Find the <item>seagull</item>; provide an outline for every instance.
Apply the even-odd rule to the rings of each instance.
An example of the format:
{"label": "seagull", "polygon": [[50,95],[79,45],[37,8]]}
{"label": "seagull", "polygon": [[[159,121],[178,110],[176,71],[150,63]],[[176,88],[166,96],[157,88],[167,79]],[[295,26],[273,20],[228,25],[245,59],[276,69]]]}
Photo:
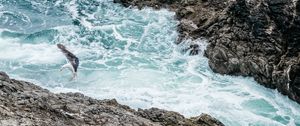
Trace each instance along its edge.
{"label": "seagull", "polygon": [[61,44],[57,44],[57,46],[66,57],[68,62],[68,63],[62,66],[60,70],[61,71],[65,68],[69,68],[67,69],[71,70],[72,74],[72,78],[69,80],[74,80],[77,76],[77,69],[79,65],[79,60],[74,54],[67,50],[65,46]]}

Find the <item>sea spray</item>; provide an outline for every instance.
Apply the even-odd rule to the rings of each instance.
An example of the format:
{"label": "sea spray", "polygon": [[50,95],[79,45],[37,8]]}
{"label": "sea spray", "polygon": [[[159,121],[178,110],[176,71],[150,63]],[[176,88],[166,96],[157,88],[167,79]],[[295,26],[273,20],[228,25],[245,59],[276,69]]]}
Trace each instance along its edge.
{"label": "sea spray", "polygon": [[[60,0],[55,2],[34,0],[20,0],[18,1],[1,1],[0,12],[0,26],[1,30],[0,43],[0,69],[6,72],[13,77],[33,82],[56,93],[63,92],[80,92],[98,99],[115,98],[121,103],[136,108],[145,108],[156,107],[176,111],[188,116],[196,116],[202,113],[208,113],[218,118],[227,125],[233,126],[256,125],[300,125],[300,106],[274,90],[264,88],[258,84],[251,78],[227,76],[213,73],[208,65],[208,59],[202,55],[207,44],[206,39],[186,40],[178,45],[174,44],[178,36],[176,29],[178,23],[174,17],[174,13],[166,10],[154,10],[147,8],[142,10],[125,8],[106,0],[100,0],[82,1],[78,0],[66,1]],[[77,81],[68,81],[71,73],[66,71],[60,73],[59,68],[67,62],[64,57],[55,46],[58,42],[65,44],[69,50],[79,57],[81,62],[79,69]],[[190,56],[188,52],[183,51],[191,42],[200,45],[200,55]],[[74,24],[75,20],[79,20],[79,24]]]}

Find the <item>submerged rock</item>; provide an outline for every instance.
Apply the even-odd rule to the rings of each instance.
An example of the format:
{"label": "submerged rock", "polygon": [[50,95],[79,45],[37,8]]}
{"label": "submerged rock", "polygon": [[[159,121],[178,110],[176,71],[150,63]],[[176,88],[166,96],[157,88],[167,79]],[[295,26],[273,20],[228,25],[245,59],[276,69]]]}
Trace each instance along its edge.
{"label": "submerged rock", "polygon": [[217,125],[222,126],[223,124],[211,117],[206,117],[205,122],[193,121],[195,119],[187,119],[178,113],[154,108],[147,110],[138,109],[138,111],[134,110],[127,106],[119,104],[115,99],[109,100],[97,100],[83,95],[79,93],[66,93],[54,94],[40,87],[28,82],[11,79],[4,72],[0,72],[0,126],[14,126],[25,125],[29,126],[33,125],[44,126],[89,126],[93,125],[102,126],[118,126],[122,125],[131,126],[158,126],[162,125],[183,126],[213,126]]}
{"label": "submerged rock", "polygon": [[207,0],[175,0],[172,2],[164,2],[160,0],[114,0],[126,6],[137,6],[140,8],[147,6],[156,8],[160,8],[164,7],[176,12],[176,16],[180,22],[178,26],[178,31],[180,34],[179,42],[185,38],[191,38],[196,39],[202,37],[207,37],[209,44],[204,55],[209,58],[209,65],[213,71],[223,74],[249,76],[253,76],[256,81],[265,86],[271,88],[276,89],[283,94],[300,103],[300,26],[300,1],[296,0]]}

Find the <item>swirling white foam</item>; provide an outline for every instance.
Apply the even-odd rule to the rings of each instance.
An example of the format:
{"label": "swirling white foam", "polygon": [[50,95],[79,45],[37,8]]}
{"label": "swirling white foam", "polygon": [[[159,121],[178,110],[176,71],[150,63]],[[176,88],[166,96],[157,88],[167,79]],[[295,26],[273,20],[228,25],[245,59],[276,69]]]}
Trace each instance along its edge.
{"label": "swirling white foam", "polygon": [[[120,103],[128,105],[134,108],[145,108],[156,107],[179,112],[186,116],[196,116],[202,113],[208,113],[219,119],[227,125],[233,126],[256,125],[273,125],[277,126],[288,125],[293,126],[300,125],[300,106],[274,90],[264,88],[258,84],[251,78],[224,76],[213,73],[208,66],[208,60],[202,54],[207,44],[205,39],[189,40],[179,45],[174,44],[177,38],[176,26],[178,22],[174,19],[174,13],[166,10],[155,11],[149,8],[141,10],[124,8],[109,1],[98,1],[100,6],[95,12],[88,12],[80,9],[79,1],[73,0],[69,3],[64,1],[57,1],[52,5],[65,7],[70,15],[68,21],[79,19],[82,26],[75,26],[70,23],[50,25],[46,28],[58,34],[42,31],[42,36],[53,36],[53,39],[33,39],[37,41],[24,43],[24,37],[42,37],[35,33],[25,34],[20,37],[14,37],[15,32],[11,30],[8,36],[2,37],[6,30],[2,29],[0,39],[0,70],[6,71],[12,77],[30,81],[57,93],[62,92],[80,92],[92,97],[101,99],[108,98],[116,98]],[[63,43],[80,58],[79,74],[77,81],[69,82],[70,72],[66,71],[59,72],[59,67],[66,62],[63,56],[56,47],[55,43]],[[190,56],[181,52],[182,48],[186,48],[186,43],[195,43],[200,44],[200,55]],[[79,10],[86,16],[80,16]],[[34,3],[37,8],[41,4]]]}

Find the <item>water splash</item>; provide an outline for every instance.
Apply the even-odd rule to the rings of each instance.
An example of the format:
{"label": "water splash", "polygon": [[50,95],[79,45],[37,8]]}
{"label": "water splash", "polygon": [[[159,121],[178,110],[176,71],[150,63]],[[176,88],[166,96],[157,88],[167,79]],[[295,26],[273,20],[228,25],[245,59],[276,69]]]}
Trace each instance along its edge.
{"label": "water splash", "polygon": [[[177,38],[176,26],[178,22],[174,19],[174,13],[166,10],[155,11],[148,8],[141,10],[124,8],[107,0],[96,0],[86,1],[74,0],[68,1],[60,0],[55,2],[34,0],[16,0],[14,1],[0,1],[0,27],[0,70],[6,71],[15,78],[26,80],[33,82],[54,92],[80,92],[92,97],[101,99],[108,98],[116,98],[120,102],[135,108],[143,108],[156,107],[179,112],[187,116],[196,116],[204,112],[210,114],[219,119],[227,125],[233,126],[256,125],[273,125],[277,126],[286,125],[294,126],[300,124],[300,106],[286,97],[273,90],[262,87],[251,78],[224,76],[213,73],[208,66],[208,60],[202,56],[207,43],[205,39],[187,40],[179,45],[174,44]],[[69,82],[70,72],[59,72],[59,67],[66,62],[63,56],[56,47],[55,43],[63,43],[80,58],[79,77],[77,81]],[[195,56],[188,56],[188,52],[184,54],[181,50],[186,48],[191,43],[196,43],[200,45],[200,54]],[[8,26],[9,22],[15,22],[15,26]]]}

